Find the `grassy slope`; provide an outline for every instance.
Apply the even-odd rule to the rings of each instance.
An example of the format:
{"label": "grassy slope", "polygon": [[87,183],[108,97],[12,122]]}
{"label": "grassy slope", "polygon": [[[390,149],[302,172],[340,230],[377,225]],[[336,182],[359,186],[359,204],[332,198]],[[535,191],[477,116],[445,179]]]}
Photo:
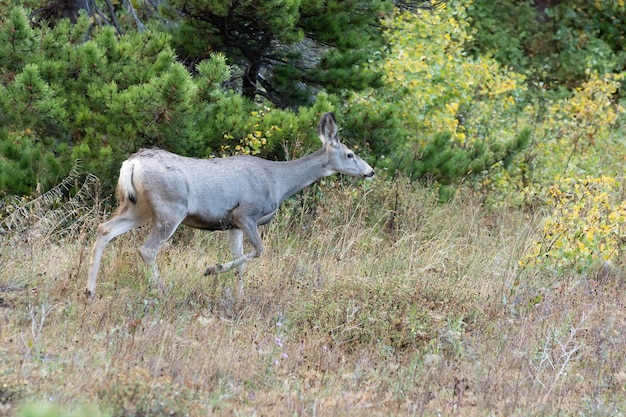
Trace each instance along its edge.
{"label": "grassy slope", "polygon": [[0,237],[0,415],[14,415],[22,402],[45,401],[66,411],[84,403],[93,408],[73,415],[349,415],[549,415],[563,414],[608,415],[624,412],[626,369],[624,282],[618,270],[592,276],[552,276],[546,273],[518,270],[517,261],[532,241],[538,220],[520,212],[493,213],[482,207],[478,198],[466,193],[449,205],[437,205],[428,191],[409,187],[400,181],[392,184],[376,181],[365,190],[335,183],[309,190],[297,201],[286,203],[275,222],[262,230],[268,252],[248,265],[244,300],[235,300],[232,274],[214,281],[201,276],[207,264],[227,258],[224,234],[182,229],[157,259],[170,291],[162,298],[152,291],[135,248],[141,244],[142,230],[117,239],[105,251],[96,300],[88,304],[83,298],[93,226],[60,241],[53,236],[42,237],[36,227],[25,233]]}

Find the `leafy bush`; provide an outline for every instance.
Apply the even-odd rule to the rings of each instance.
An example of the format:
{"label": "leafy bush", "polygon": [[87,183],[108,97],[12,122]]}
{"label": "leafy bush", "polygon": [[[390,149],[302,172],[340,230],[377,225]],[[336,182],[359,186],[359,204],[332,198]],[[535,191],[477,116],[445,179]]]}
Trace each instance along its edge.
{"label": "leafy bush", "polygon": [[355,96],[354,103],[393,114],[402,128],[402,134],[395,137],[383,148],[377,147],[381,164],[393,169],[401,168],[414,179],[429,178],[445,184],[455,182],[467,176],[483,175],[499,162],[510,162],[511,156],[526,146],[528,135],[520,133],[511,122],[522,106],[525,92],[524,79],[521,75],[502,68],[495,60],[487,57],[469,58],[464,47],[471,39],[463,2],[448,5],[438,12],[401,13],[388,20],[386,34],[390,47],[383,65],[386,86],[375,94]]}
{"label": "leafy bush", "polygon": [[[52,28],[31,26],[24,9],[12,8],[0,26],[0,40],[7,46],[0,55],[0,68],[6,76],[0,101],[0,117],[3,121],[0,149],[2,163],[7,169],[3,171],[0,182],[9,193],[33,191],[37,183],[48,189],[60,175],[67,173],[76,159],[81,159],[86,170],[106,178],[126,155],[143,146],[161,146],[179,152],[187,152],[197,146],[192,130],[198,109],[210,103],[198,100],[198,89],[185,69],[175,62],[167,34],[156,32],[126,35],[118,38],[110,26],[90,33],[90,40],[86,41],[90,26],[87,16],[82,16],[74,26],[64,19]],[[215,80],[206,80],[203,84],[213,85],[224,77],[227,68],[219,56],[215,56],[204,66],[213,65]],[[22,169],[26,163],[32,163],[34,170]]]}
{"label": "leafy bush", "polygon": [[585,81],[589,72],[606,73],[620,73],[625,69],[624,50],[625,5],[623,1],[602,1],[577,0],[566,2],[543,2],[506,0],[495,2],[488,0],[474,0],[468,8],[468,13],[475,35],[470,50],[477,54],[491,53],[502,65],[513,66],[516,71],[524,73],[534,82],[540,82],[553,88],[561,86],[574,87]]}
{"label": "leafy bush", "polygon": [[582,179],[565,178],[549,188],[546,202],[552,213],[544,222],[540,237],[527,255],[520,262],[521,267],[539,266],[561,272],[575,270],[582,273],[616,259],[623,247],[624,225],[626,218],[626,201],[621,201],[615,196],[621,196],[621,185],[615,178],[605,176],[598,178],[589,177]]}
{"label": "leafy bush", "polygon": [[624,109],[616,100],[615,95],[619,87],[622,75],[602,74],[589,73],[589,79],[564,97],[546,92],[537,95],[519,116],[519,120],[530,129],[530,141],[524,152],[518,154],[507,170],[495,170],[484,183],[485,189],[493,192],[490,198],[492,202],[499,200],[517,203],[535,204],[546,199],[549,188],[561,178],[573,178],[600,177],[604,175],[621,175],[623,156],[626,152],[626,147],[621,137],[620,117],[623,117]]}

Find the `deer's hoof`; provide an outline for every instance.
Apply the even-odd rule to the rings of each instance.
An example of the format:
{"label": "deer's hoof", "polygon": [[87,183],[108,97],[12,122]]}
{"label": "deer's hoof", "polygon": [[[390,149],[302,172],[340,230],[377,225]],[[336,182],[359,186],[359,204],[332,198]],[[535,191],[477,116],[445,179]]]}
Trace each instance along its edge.
{"label": "deer's hoof", "polygon": [[86,288],[84,292],[85,296],[87,300],[92,300],[95,294],[94,295],[94,291],[93,291],[88,288]]}

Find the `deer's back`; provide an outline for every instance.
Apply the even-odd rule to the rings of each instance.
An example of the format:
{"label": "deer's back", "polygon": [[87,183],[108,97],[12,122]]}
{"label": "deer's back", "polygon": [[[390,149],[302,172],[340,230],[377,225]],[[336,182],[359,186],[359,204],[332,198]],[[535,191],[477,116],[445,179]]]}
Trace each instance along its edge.
{"label": "deer's back", "polygon": [[232,217],[235,210],[260,218],[275,211],[280,203],[276,198],[272,184],[275,180],[270,169],[272,162],[246,155],[224,158],[202,159],[185,157],[162,150],[142,150],[128,159],[135,162],[135,183],[140,199],[142,195],[157,210],[161,207],[173,207],[177,210],[185,211],[186,223],[194,227],[210,229],[220,229],[234,227],[235,221]]}

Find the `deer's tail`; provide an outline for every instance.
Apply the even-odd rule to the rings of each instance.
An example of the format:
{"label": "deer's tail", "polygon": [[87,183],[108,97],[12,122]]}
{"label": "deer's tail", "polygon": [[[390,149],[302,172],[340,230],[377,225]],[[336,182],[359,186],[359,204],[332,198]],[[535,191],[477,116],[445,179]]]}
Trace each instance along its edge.
{"label": "deer's tail", "polygon": [[123,163],[121,168],[120,173],[118,184],[118,198],[121,202],[127,199],[131,201],[134,205],[137,201],[137,192],[133,181],[135,166],[135,161],[128,160]]}

